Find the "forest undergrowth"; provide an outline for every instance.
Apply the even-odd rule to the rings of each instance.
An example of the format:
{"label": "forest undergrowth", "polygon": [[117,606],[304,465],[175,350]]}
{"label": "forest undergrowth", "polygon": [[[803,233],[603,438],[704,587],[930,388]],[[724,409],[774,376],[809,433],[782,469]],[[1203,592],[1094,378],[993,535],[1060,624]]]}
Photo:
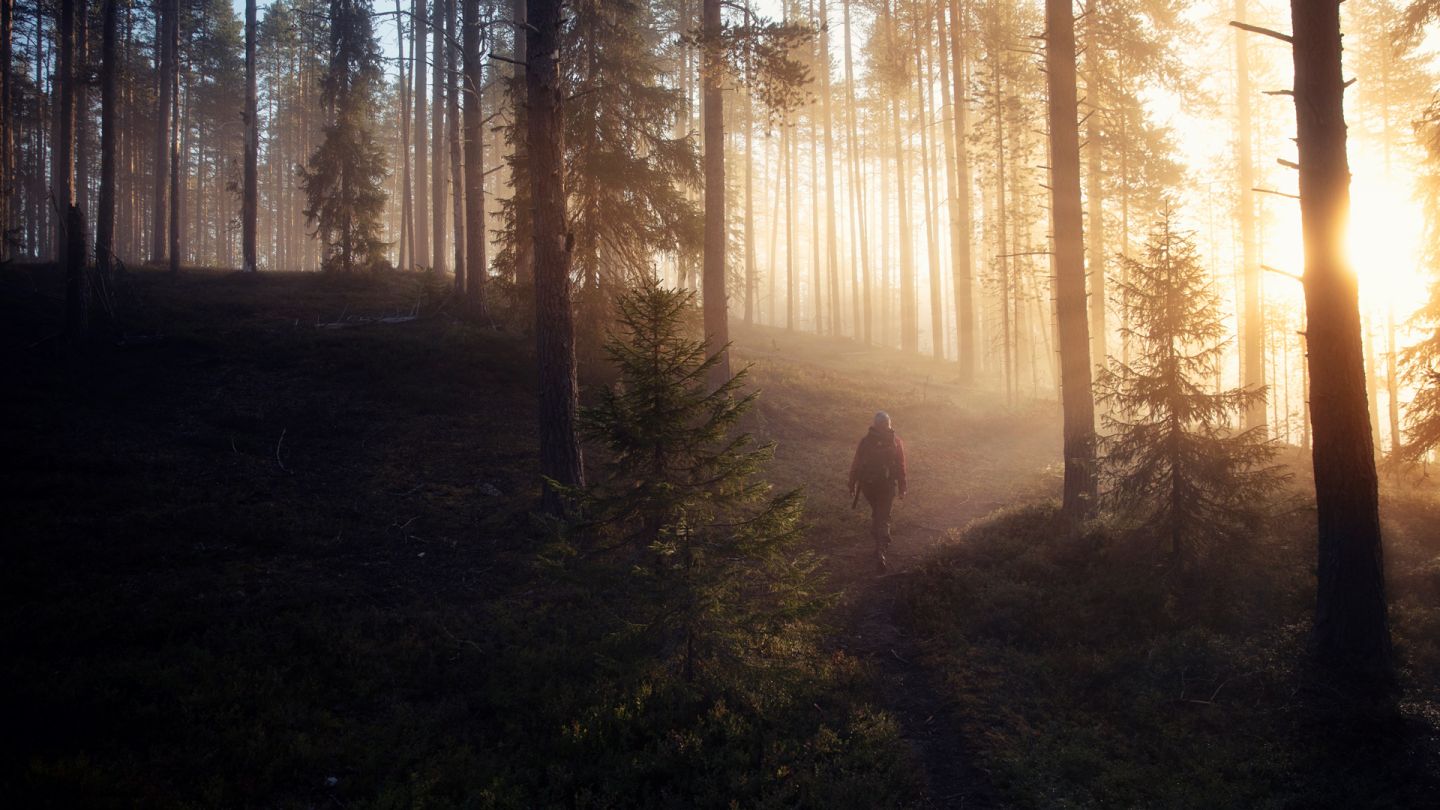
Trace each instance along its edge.
{"label": "forest undergrowth", "polygon": [[[1440,506],[1416,490],[1390,492],[1385,503],[1396,635],[1404,667],[1404,716],[1381,733],[1327,716],[1301,666],[1313,566],[1313,523],[1302,503],[1274,532],[1216,558],[1204,576],[1176,583],[1147,550],[1098,521],[1078,535],[1060,530],[1049,500],[1059,488],[1058,419],[1053,402],[1008,408],[996,395],[950,384],[947,367],[839,341],[737,326],[735,356],[762,395],[739,427],[777,445],[768,474],[778,488],[805,488],[807,537],[835,599],[814,640],[796,638],[793,663],[717,698],[666,672],[636,672],[616,639],[599,638],[581,592],[555,581],[537,555],[548,530],[527,515],[537,500],[530,337],[460,318],[447,287],[421,274],[337,279],[316,274],[138,273],[127,290],[126,340],[74,355],[58,342],[60,299],[45,273],[16,268],[0,278],[0,336],[12,383],[0,425],[6,534],[0,576],[0,716],[5,718],[0,794],[58,806],[725,806],[732,798],[744,806],[1408,806],[1434,784],[1440,649]],[[897,510],[891,575],[877,576],[863,521],[844,488],[850,455],[875,409],[890,411],[910,453],[910,498]],[[591,392],[610,378],[587,361],[581,387]]]}

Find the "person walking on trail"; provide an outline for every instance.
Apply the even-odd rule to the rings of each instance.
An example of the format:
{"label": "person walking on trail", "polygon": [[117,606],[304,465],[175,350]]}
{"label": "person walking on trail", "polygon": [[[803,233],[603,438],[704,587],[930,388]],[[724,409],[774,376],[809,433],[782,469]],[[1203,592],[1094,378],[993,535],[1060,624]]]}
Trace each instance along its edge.
{"label": "person walking on trail", "polygon": [[871,508],[871,536],[874,541],[877,566],[882,572],[889,568],[885,553],[891,541],[890,528],[891,514],[895,498],[904,499],[907,491],[906,467],[903,443],[893,429],[889,415],[883,411],[876,414],[867,434],[859,442],[849,474],[849,488],[853,497],[852,509],[862,494]]}

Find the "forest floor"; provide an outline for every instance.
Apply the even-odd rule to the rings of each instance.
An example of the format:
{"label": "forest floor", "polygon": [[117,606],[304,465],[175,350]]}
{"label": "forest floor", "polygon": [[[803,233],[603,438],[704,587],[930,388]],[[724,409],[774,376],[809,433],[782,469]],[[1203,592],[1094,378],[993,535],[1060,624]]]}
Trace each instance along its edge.
{"label": "forest floor", "polygon": [[[125,337],[79,353],[60,343],[57,279],[33,267],[0,271],[0,348],[8,387],[0,409],[0,555],[0,794],[60,806],[407,806],[584,804],[562,786],[609,776],[555,770],[568,748],[525,752],[538,728],[524,707],[565,687],[566,648],[535,649],[536,596],[534,386],[529,338],[456,319],[447,288],[421,275],[344,280],[308,274],[138,273],[126,300]],[[1009,406],[993,393],[956,386],[952,367],[837,340],[737,325],[734,355],[762,396],[742,427],[777,445],[769,475],[778,487],[805,487],[809,539],[839,600],[827,620],[827,648],[859,674],[827,681],[787,755],[798,787],[782,806],[1322,806],[1334,774],[1368,760],[1316,752],[1291,671],[1308,605],[1311,549],[1287,534],[1197,603],[1234,609],[1180,605],[1150,565],[1096,528],[1078,541],[1055,529],[1045,510],[1059,489],[1057,410],[1053,402]],[[1419,772],[1435,776],[1440,658],[1440,510],[1432,497],[1389,497],[1392,570],[1400,564],[1395,614],[1407,685],[1405,733],[1359,740],[1392,765],[1353,781],[1335,806],[1405,806]],[[863,503],[853,511],[845,480],[855,445],[877,409],[889,411],[908,449],[910,497],[896,509],[889,573],[877,573]],[[592,388],[607,375],[585,362],[581,381]],[[643,771],[639,789],[653,791],[665,776]]]}
{"label": "forest floor", "polygon": [[[532,555],[516,532],[536,493],[530,341],[456,320],[445,288],[418,275],[370,280],[194,271],[174,279],[142,269],[127,288],[124,336],[85,352],[68,351],[59,336],[59,289],[52,274],[23,266],[0,277],[0,343],[11,383],[0,422],[0,507],[8,523],[0,611],[6,724],[2,792],[85,802],[287,803],[388,796],[406,803],[474,790],[464,777],[494,742],[455,730],[491,701],[489,687],[463,682],[467,657],[485,658],[485,623],[503,594],[526,592]],[[778,446],[770,476],[778,487],[804,486],[811,542],[840,601],[828,620],[831,648],[859,661],[864,673],[855,702],[877,704],[894,718],[916,777],[892,803],[980,807],[994,799],[894,613],[899,585],[949,532],[1013,499],[1042,496],[1053,488],[1054,422],[1047,410],[1018,411],[947,381],[944,366],[779,330],[740,328],[735,353],[763,394],[744,427]],[[890,410],[909,451],[911,495],[896,513],[890,574],[877,576],[863,507],[852,512],[845,484],[851,454],[875,409]]]}
{"label": "forest floor", "polygon": [[[881,683],[880,703],[899,721],[903,737],[916,748],[925,770],[927,796],[938,807],[988,807],[997,801],[969,743],[951,719],[937,674],[920,663],[921,649],[896,616],[905,584],[942,544],[953,541],[968,524],[1006,505],[1055,497],[1059,486],[1059,421],[1054,402],[1011,408],[996,393],[958,386],[954,366],[905,356],[895,351],[863,348],[848,340],[792,334],[780,329],[741,326],[732,331],[737,362],[750,365],[754,386],[762,392],[750,430],[777,444],[772,476],[778,486],[805,486],[812,540],[827,559],[831,582],[842,592],[840,629],[832,643],[874,666]],[[906,447],[910,497],[895,504],[888,572],[879,575],[868,531],[869,512],[862,498],[855,508],[846,488],[850,460],[875,411],[887,410]]]}

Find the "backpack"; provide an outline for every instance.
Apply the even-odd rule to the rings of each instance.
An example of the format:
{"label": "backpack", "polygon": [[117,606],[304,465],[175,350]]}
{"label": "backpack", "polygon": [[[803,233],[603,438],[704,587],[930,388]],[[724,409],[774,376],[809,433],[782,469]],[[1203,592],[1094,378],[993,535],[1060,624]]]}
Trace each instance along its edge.
{"label": "backpack", "polygon": [[893,432],[887,437],[869,433],[863,441],[860,460],[857,471],[858,481],[863,485],[876,485],[888,483],[892,480],[897,458],[897,447]]}

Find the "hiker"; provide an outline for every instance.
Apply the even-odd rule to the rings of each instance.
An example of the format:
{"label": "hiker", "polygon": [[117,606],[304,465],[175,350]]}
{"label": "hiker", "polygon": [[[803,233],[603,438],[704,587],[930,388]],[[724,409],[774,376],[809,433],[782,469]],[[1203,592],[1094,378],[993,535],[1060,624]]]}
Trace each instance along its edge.
{"label": "hiker", "polygon": [[849,488],[853,497],[852,508],[858,503],[859,497],[863,494],[872,511],[871,534],[874,540],[877,565],[882,572],[888,568],[885,552],[890,543],[890,518],[895,496],[903,500],[907,491],[906,468],[903,444],[892,428],[890,416],[884,410],[876,413],[866,436],[861,439],[856,451],[849,476]]}

